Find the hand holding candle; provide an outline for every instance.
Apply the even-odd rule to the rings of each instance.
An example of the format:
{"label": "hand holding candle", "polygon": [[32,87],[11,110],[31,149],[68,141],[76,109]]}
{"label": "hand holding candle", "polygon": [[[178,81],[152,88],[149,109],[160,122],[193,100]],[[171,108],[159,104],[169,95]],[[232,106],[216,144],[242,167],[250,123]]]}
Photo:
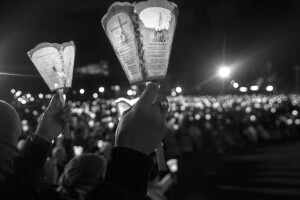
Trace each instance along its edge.
{"label": "hand holding candle", "polygon": [[[137,84],[146,83],[150,81],[159,82],[165,78],[167,72],[170,54],[174,35],[177,22],[178,12],[177,6],[173,3],[163,0],[150,0],[134,4],[117,2],[111,5],[107,14],[103,17],[102,22],[103,27],[112,45],[126,75],[131,84]],[[158,161],[159,169],[162,170],[166,169],[164,158],[162,145],[159,145],[156,150]],[[162,115],[166,114],[167,109],[165,109],[168,101],[155,101],[155,104],[160,108]]]}
{"label": "hand holding candle", "polygon": [[130,148],[148,155],[153,152],[156,147],[161,143],[161,141],[165,136],[167,132],[166,117],[166,113],[161,113],[159,106],[155,103],[153,103],[156,97],[157,93],[159,89],[159,85],[155,83],[150,83],[146,88],[141,97],[135,105],[131,108],[127,110],[123,113],[116,131],[116,138],[115,140],[116,146]]}
{"label": "hand holding candle", "polygon": [[28,52],[28,55],[35,66],[52,92],[54,91],[58,92],[60,101],[64,107],[65,104],[65,99],[64,94],[67,88],[70,88],[72,84],[73,70],[74,66],[75,54],[75,46],[73,42],[70,42],[61,44],[53,43],[42,43],[36,46],[35,48]]}

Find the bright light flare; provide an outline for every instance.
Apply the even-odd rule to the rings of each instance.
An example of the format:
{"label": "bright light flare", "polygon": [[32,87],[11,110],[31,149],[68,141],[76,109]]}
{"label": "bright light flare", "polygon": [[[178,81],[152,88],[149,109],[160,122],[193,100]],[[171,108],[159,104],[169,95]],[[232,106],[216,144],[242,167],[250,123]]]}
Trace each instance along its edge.
{"label": "bright light flare", "polygon": [[84,94],[85,92],[85,90],[84,89],[80,89],[79,93],[80,91],[80,94]]}
{"label": "bright light flare", "polygon": [[230,76],[231,72],[230,68],[226,67],[227,66],[223,66],[219,68],[218,75],[222,78],[226,78]]}

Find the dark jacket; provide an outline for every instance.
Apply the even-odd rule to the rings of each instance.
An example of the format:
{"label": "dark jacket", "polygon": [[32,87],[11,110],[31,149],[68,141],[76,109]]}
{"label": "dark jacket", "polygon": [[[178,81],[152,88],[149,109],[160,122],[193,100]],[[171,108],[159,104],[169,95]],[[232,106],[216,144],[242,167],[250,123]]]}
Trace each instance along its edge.
{"label": "dark jacket", "polygon": [[0,183],[0,200],[17,200],[22,199],[29,200],[33,200],[37,199],[37,195],[41,185],[41,178],[43,175],[43,166],[46,160],[48,152],[51,146],[51,144],[44,141],[43,142],[35,140],[28,140],[23,150],[19,156],[13,159],[12,168],[12,173],[8,173],[0,172],[4,178]]}
{"label": "dark jacket", "polygon": [[[87,194],[86,199],[88,200],[97,199],[106,200],[121,199],[123,200],[150,199],[146,194],[149,174],[153,164],[152,160],[144,154],[127,148],[115,147],[112,151],[112,155],[111,160],[108,164],[104,183],[99,184]],[[48,199],[59,199],[59,195],[55,192],[47,195],[47,189],[41,188],[41,182],[43,175],[43,166],[46,160],[51,144],[44,141],[34,139],[27,142],[20,156],[15,158],[13,161],[13,170],[12,174],[1,174],[5,177],[5,181],[0,181],[0,199],[3,200],[33,200],[37,199],[41,200]]]}

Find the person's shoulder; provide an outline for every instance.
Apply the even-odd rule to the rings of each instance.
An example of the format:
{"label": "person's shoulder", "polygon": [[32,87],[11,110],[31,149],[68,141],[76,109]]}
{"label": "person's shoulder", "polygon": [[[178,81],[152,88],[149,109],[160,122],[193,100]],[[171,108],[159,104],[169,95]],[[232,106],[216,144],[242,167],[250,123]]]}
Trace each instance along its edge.
{"label": "person's shoulder", "polygon": [[0,170],[0,183],[3,183],[5,179],[1,169]]}

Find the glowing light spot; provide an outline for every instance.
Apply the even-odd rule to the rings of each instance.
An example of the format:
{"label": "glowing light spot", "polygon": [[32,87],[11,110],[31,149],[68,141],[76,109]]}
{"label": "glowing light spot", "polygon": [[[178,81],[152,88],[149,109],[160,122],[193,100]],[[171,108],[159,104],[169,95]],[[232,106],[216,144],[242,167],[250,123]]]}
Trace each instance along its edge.
{"label": "glowing light spot", "polygon": [[248,91],[249,90],[245,87],[240,87],[240,90],[239,88],[240,92],[243,92],[244,93]]}
{"label": "glowing light spot", "polygon": [[117,85],[113,88],[117,91],[119,91],[120,90],[120,86]]}
{"label": "glowing light spot", "polygon": [[298,111],[297,110],[293,110],[292,113],[295,117],[296,116],[298,115]]}
{"label": "glowing light spot", "polygon": [[255,85],[253,86],[251,86],[250,89],[252,91],[258,91],[259,90],[259,86]]}
{"label": "glowing light spot", "polygon": [[129,96],[133,95],[133,91],[132,90],[128,90],[127,93],[128,97]]}
{"label": "glowing light spot", "polygon": [[108,127],[110,130],[114,128],[114,126],[115,126],[113,122],[109,122],[108,125]]}
{"label": "glowing light spot", "polygon": [[256,116],[255,115],[251,115],[250,118],[251,121],[255,121],[256,120]]}
{"label": "glowing light spot", "polygon": [[179,125],[178,124],[174,124],[173,128],[175,129],[173,130],[178,130],[179,129]]}
{"label": "glowing light spot", "polygon": [[238,88],[239,86],[239,84],[238,83],[234,83],[233,86],[234,88]]}
{"label": "glowing light spot", "polygon": [[76,156],[80,156],[83,152],[83,147],[79,146],[73,146],[74,153]]}
{"label": "glowing light spot", "polygon": [[176,87],[176,89],[175,89],[177,93],[181,93],[182,92],[182,88],[180,87]]}
{"label": "glowing light spot", "polygon": [[22,93],[21,91],[17,91],[15,95],[17,96],[15,97],[19,97]]}
{"label": "glowing light spot", "polygon": [[96,98],[94,99],[98,98],[98,94],[96,93],[94,93],[93,96],[93,98]]}
{"label": "glowing light spot", "polygon": [[245,113],[250,113],[252,111],[251,107],[246,107],[245,111],[247,112]]}
{"label": "glowing light spot", "polygon": [[272,87],[274,86],[267,86],[266,89],[268,92],[272,92],[274,88]]}
{"label": "glowing light spot", "polygon": [[211,115],[210,114],[206,114],[205,117],[206,120],[210,120],[211,119]]}
{"label": "glowing light spot", "polygon": [[276,108],[271,108],[270,112],[271,110],[271,113],[276,113]]}
{"label": "glowing light spot", "polygon": [[102,93],[106,90],[105,89],[104,87],[100,87],[99,90],[100,93]]}

